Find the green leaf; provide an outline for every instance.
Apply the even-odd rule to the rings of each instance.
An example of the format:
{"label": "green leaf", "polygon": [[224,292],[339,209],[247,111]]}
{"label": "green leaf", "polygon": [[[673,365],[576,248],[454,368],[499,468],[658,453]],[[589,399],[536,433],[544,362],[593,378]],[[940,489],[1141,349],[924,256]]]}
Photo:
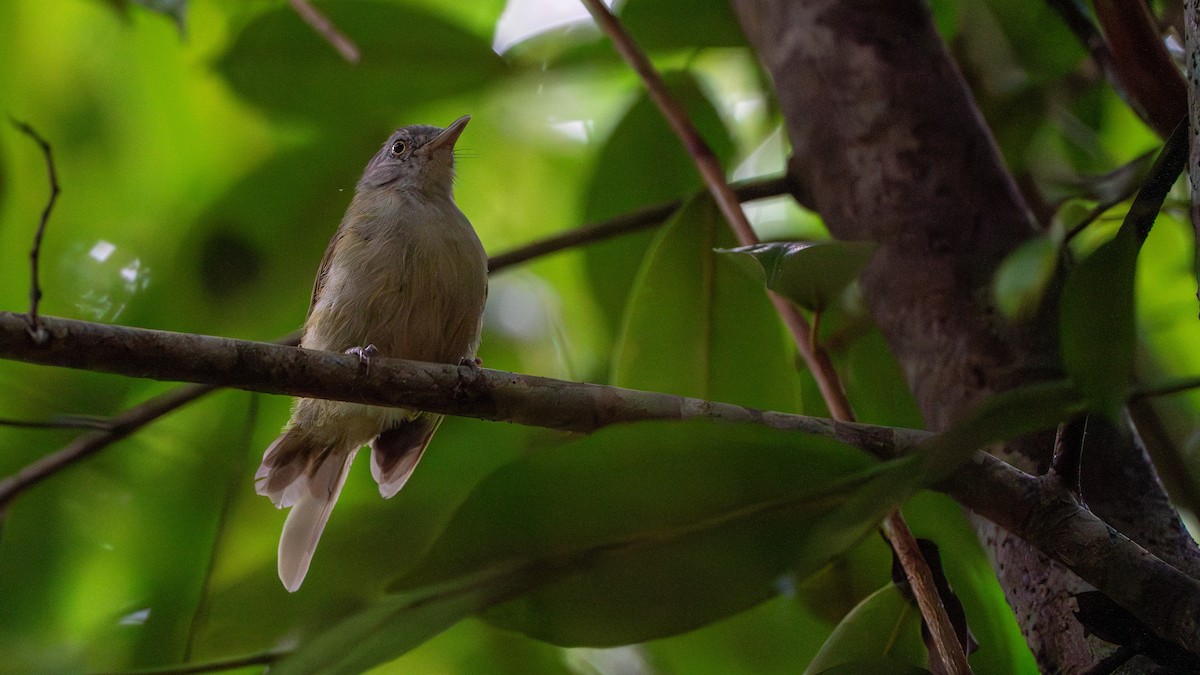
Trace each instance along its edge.
{"label": "green leaf", "polygon": [[928,654],[921,637],[921,615],[915,606],[906,599],[895,584],[889,584],[863,600],[839,623],[808,667],[806,673],[840,672],[836,668],[860,663],[888,664],[882,671],[874,667],[853,672],[893,673],[922,672],[928,661]]}
{"label": "green leaf", "polygon": [[620,11],[620,19],[642,48],[648,50],[688,49],[698,47],[742,47],[746,45],[746,39],[729,3],[722,0],[641,0],[627,3]]}
{"label": "green leaf", "polygon": [[[599,151],[584,205],[584,221],[591,222],[612,217],[646,206],[683,198],[702,188],[703,183],[691,158],[646,93],[639,88],[637,97]],[[651,232],[624,236],[593,244],[584,249],[584,259],[590,283],[599,305],[613,326],[620,325],[640,262],[653,237]],[[706,142],[725,166],[733,156],[734,144],[717,111],[695,79],[687,72],[669,71],[662,74],[675,97],[685,108]]]}
{"label": "green leaf", "polygon": [[338,622],[312,639],[302,642],[298,648],[270,668],[270,673],[288,675],[325,674],[336,675],[357,675],[377,665],[395,659],[466,617],[485,608],[497,600],[506,592],[516,592],[522,589],[522,583],[529,583],[529,575],[512,574],[491,578],[483,582],[472,580],[424,592],[389,596]]}
{"label": "green leaf", "polygon": [[1046,290],[1058,267],[1059,255],[1059,245],[1050,235],[1040,235],[1032,238],[1024,243],[1006,257],[997,270],[992,285],[994,299],[1001,312],[1010,319],[1020,321],[1031,319],[1038,311]]}
{"label": "green leaf", "polygon": [[946,431],[935,436],[921,447],[932,482],[949,474],[975,451],[988,445],[1010,439],[1020,435],[1048,429],[1081,413],[1086,409],[1086,400],[1073,381],[1059,380],[1025,386],[990,396]]}
{"label": "green leaf", "polygon": [[793,363],[793,351],[779,325],[778,317],[761,288],[749,280],[713,248],[733,242],[733,235],[707,192],[690,200],[657,234],[637,275],[613,358],[612,383],[626,387],[736,403],[763,409],[794,411],[799,409],[800,391]]}
{"label": "green leaf", "polygon": [[407,591],[492,569],[551,569],[565,572],[528,595],[497,606],[484,615],[490,622],[556,644],[597,646],[626,644],[686,631],[743,610],[777,594],[782,575],[811,573],[874,529],[884,513],[912,492],[919,476],[911,460],[879,464],[854,449],[829,440],[755,426],[699,422],[655,422],[606,428],[577,442],[534,454],[501,469],[485,480],[465,502],[423,562],[395,585]]}
{"label": "green leaf", "polygon": [[1067,279],[1060,306],[1060,342],[1063,362],[1068,374],[1096,411],[1116,416],[1128,392],[1135,354],[1134,275],[1139,244],[1136,229],[1123,226],[1114,238],[1104,244],[1079,264]]}
{"label": "green leaf", "polygon": [[783,295],[802,307],[811,311],[823,311],[832,305],[849,284],[855,280],[870,260],[877,247],[876,243],[829,240],[814,242],[784,242],[768,243],[722,250],[751,274],[765,283],[767,288]]}
{"label": "green leaf", "polygon": [[401,112],[440,97],[479,90],[503,69],[503,63],[485,40],[465,28],[419,8],[391,3],[365,1],[321,4],[329,19],[361,49],[361,63],[349,64],[287,5],[261,14],[244,28],[216,66],[237,93],[270,113],[285,118],[313,118],[342,124],[348,119],[368,117],[395,118]]}

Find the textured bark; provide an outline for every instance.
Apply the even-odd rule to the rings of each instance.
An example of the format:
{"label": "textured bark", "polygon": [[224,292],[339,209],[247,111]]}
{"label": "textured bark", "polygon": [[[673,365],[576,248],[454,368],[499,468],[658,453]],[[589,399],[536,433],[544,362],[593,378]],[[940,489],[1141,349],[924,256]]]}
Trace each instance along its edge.
{"label": "textured bark", "polygon": [[[988,282],[1001,259],[1035,231],[1032,220],[960,75],[935,32],[923,3],[913,0],[731,0],[743,27],[775,85],[793,145],[792,174],[804,184],[832,233],[842,239],[875,239],[882,247],[861,280],[868,305],[902,368],[930,429],[941,430],[987,395],[1059,373],[1053,317],[1048,315],[1021,326],[1006,325],[989,306]],[[1086,634],[1074,615],[1073,594],[1088,588],[1078,577],[1006,531],[980,519],[976,526],[1033,652],[1044,669],[1078,673],[1112,651],[1112,646]],[[1144,452],[1128,429],[1102,428],[1091,434],[1083,455],[1083,493],[1092,510],[1117,529],[1195,578],[1200,557],[1170,504]],[[998,454],[1028,472],[1043,473],[1050,459],[1051,439],[1043,436],[1011,444]],[[1170,602],[1161,596],[1145,602]]]}

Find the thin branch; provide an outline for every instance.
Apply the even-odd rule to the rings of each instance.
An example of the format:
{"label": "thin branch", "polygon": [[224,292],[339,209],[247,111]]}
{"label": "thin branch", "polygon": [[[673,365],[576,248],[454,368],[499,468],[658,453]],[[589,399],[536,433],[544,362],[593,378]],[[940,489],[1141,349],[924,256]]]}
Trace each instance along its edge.
{"label": "thin branch", "polygon": [[[521,263],[537,257],[561,251],[565,249],[651,228],[664,221],[682,205],[683,200],[675,200],[642,208],[604,221],[570,230],[493,257],[489,260],[489,271],[496,272],[503,268]],[[787,194],[791,189],[789,177],[780,177],[745,182],[734,186],[735,194],[740,201],[749,201]]]}
{"label": "thin branch", "polygon": [[[50,339],[45,345],[35,345],[23,330],[20,315],[0,311],[0,358],[146,378],[197,383],[186,396],[197,397],[213,387],[229,387],[266,393],[419,409],[448,414],[585,433],[613,423],[653,419],[705,418],[758,423],[835,438],[877,453],[898,443],[907,451],[930,437],[927,432],[841,422],[820,418],[760,411],[736,405],[603,385],[578,383],[483,369],[478,378],[470,378],[456,365],[381,358],[372,361],[371,369],[363,369],[356,356],[244,340],[125,327],[52,317],[42,317]],[[126,414],[139,419],[146,413],[132,409],[113,419],[114,433],[128,433],[123,423]],[[0,482],[0,504],[4,498],[10,478]],[[154,413],[170,409],[170,402],[156,404]]]}
{"label": "thin branch", "polygon": [[[642,80],[661,113],[683,143],[738,240],[740,245],[747,246],[760,243],[740,203],[725,178],[725,172],[684,109],[672,96],[665,82],[621,23],[600,0],[583,0],[590,13],[613,42],[616,49]],[[826,351],[810,338],[814,331],[795,305],[783,296],[768,290],[768,296],[792,336],[802,357],[813,374],[824,400],[834,419],[851,423],[855,417],[839,377]],[[908,555],[898,556],[916,595],[923,615],[935,638],[934,644],[941,652],[942,661],[954,675],[971,672],[958,639],[946,643],[940,637],[954,634],[952,624],[933,586],[923,581],[932,579],[932,574],[914,541]],[[889,523],[908,531],[898,510],[887,517]],[[933,598],[920,598],[921,594],[933,591]]]}
{"label": "thin branch", "polygon": [[47,420],[21,420],[5,418],[0,418],[0,426],[5,426],[19,428],[42,429],[77,429],[108,430],[112,428],[112,422],[108,418],[85,416],[63,415]]}
{"label": "thin branch", "polygon": [[32,139],[41,149],[46,162],[50,188],[50,194],[35,234],[30,254],[31,279],[30,296],[30,307],[27,321],[32,335],[38,338],[42,337],[41,326],[39,321],[38,308],[42,293],[39,282],[39,263],[41,246],[47,225],[60,191],[51,146],[32,126],[24,122],[10,118],[11,123],[20,131]]}
{"label": "thin branch", "polygon": [[[194,381],[193,392],[224,386],[264,392],[392,406],[582,432],[622,421],[697,418],[753,423],[832,438],[887,458],[913,451],[931,437],[928,432],[852,423],[773,412],[670,395],[486,370],[467,382],[457,366],[378,358],[367,371],[354,356],[214,337],[130,328],[48,317],[42,319],[51,339],[44,346],[32,342],[21,315],[0,311],[0,358],[158,379]],[[1189,577],[1102,522],[1057,481],[1031,476],[985,453],[975,453],[969,462],[936,487],[975,512],[1014,533],[1097,588],[1167,640],[1200,654],[1200,580]],[[12,477],[0,482],[0,504],[11,494]],[[1172,597],[1173,603],[1145,603],[1145,597]]]}
{"label": "thin branch", "polygon": [[[218,388],[210,385],[191,385],[172,390],[126,410],[111,419],[107,428],[82,435],[60,450],[45,456],[24,467],[15,473],[0,480],[0,516],[4,513],[12,499],[28,488],[55,473],[119,440],[128,436],[146,424]],[[3,313],[5,319],[11,320],[12,313]],[[46,334],[46,341],[52,340],[52,331]]]}
{"label": "thin branch", "polygon": [[336,27],[331,20],[314,7],[306,0],[289,0],[291,6],[296,13],[330,44],[334,47],[345,60],[352,64],[357,64],[361,58],[360,52],[356,44]]}
{"label": "thin branch", "polygon": [[967,673],[971,672],[964,650],[950,621],[933,575],[921,551],[918,543],[898,510],[894,510],[886,516],[883,527],[909,582],[923,617],[946,615],[946,621],[927,621],[935,649],[949,673]]}

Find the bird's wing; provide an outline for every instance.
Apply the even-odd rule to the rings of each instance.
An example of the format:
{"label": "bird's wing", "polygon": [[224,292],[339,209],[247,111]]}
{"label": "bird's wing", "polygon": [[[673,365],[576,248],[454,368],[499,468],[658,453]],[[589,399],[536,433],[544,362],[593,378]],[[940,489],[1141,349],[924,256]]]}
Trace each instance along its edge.
{"label": "bird's wing", "polygon": [[322,259],[315,279],[311,297],[310,304],[306,318],[311,315],[318,301],[330,269],[335,249],[347,230],[343,227],[339,227],[331,238]]}

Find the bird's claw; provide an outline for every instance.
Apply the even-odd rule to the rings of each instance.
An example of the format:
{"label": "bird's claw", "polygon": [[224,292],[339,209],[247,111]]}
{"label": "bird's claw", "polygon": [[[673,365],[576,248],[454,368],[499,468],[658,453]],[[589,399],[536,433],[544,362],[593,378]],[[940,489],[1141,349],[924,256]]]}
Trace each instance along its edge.
{"label": "bird's claw", "polygon": [[464,357],[460,359],[458,366],[458,378],[454,390],[454,394],[455,398],[466,398],[469,394],[469,390],[482,379],[482,360],[476,357]]}
{"label": "bird's claw", "polygon": [[369,344],[364,347],[353,347],[346,350],[345,354],[358,356],[361,368],[367,373],[369,373],[372,360],[381,354],[374,344]]}

